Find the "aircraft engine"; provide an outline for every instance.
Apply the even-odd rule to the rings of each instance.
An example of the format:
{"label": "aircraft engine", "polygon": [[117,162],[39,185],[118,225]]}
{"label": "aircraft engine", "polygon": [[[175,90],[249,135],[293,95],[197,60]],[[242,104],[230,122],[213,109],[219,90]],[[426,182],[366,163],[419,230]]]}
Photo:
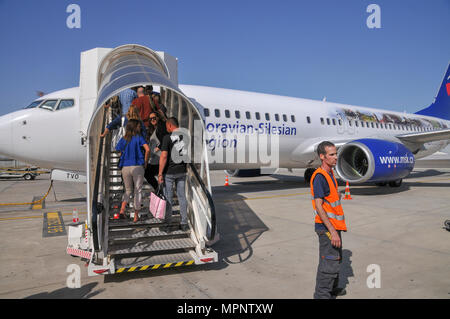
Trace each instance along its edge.
{"label": "aircraft engine", "polygon": [[413,154],[404,145],[400,143],[376,139],[360,139],[345,144],[339,148],[336,170],[341,178],[351,183],[376,182],[386,182],[399,180],[407,176],[411,172],[414,167],[415,159]]}

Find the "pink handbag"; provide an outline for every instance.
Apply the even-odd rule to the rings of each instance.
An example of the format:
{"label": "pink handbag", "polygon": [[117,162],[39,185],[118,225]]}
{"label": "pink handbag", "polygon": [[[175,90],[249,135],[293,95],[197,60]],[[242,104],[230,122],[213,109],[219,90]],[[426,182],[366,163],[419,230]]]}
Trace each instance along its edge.
{"label": "pink handbag", "polygon": [[149,209],[151,214],[156,218],[160,219],[164,219],[165,218],[165,214],[167,203],[166,199],[162,191],[162,184],[160,184],[157,190],[156,194],[153,192],[151,192]]}

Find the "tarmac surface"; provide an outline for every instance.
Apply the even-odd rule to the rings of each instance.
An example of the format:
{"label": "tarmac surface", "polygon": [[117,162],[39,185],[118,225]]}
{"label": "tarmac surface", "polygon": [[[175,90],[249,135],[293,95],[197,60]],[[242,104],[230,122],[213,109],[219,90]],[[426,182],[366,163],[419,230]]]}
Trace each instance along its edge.
{"label": "tarmac surface", "polygon": [[[156,271],[88,277],[84,262],[66,254],[67,236],[42,237],[43,212],[62,212],[66,225],[71,222],[73,208],[79,209],[81,221],[86,219],[85,184],[55,182],[42,209],[31,209],[31,205],[0,206],[0,298],[219,298],[223,299],[240,298],[313,298],[318,260],[318,239],[315,233],[309,186],[304,184],[303,170],[280,170],[276,175],[242,178],[229,177],[230,186],[224,186],[225,175],[223,171],[210,172],[221,240],[212,247],[219,253],[219,262],[214,264]],[[347,289],[347,295],[337,298],[450,298],[450,232],[444,229],[444,221],[450,218],[450,161],[438,162],[437,168],[416,168],[399,188],[379,187],[370,184],[350,185],[352,200],[343,201],[348,231],[343,234],[343,258],[339,286]],[[49,185],[48,175],[41,175],[35,181],[13,180],[0,180],[0,203],[29,202],[36,196],[40,197],[47,192]],[[66,269],[71,263],[81,267],[81,288],[75,289],[68,288],[66,283],[70,274]],[[340,184],[340,191],[344,192],[345,186]]]}

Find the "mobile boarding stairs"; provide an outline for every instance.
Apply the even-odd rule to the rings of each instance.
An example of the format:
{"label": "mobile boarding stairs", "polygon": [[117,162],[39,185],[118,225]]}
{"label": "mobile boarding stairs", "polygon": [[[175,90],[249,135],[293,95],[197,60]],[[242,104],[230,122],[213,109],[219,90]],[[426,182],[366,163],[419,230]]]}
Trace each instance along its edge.
{"label": "mobile boarding stairs", "polygon": [[[95,53],[94,60],[98,61],[97,72],[97,96],[87,130],[87,201],[88,213],[86,222],[69,226],[67,254],[78,256],[88,261],[88,275],[111,274],[197,265],[219,261],[217,253],[209,245],[218,240],[214,204],[212,200],[204,126],[199,110],[180,90],[171,76],[177,71],[170,70],[166,63],[164,53],[156,52],[144,47],[135,45],[127,45]],[[124,89],[138,85],[152,85],[160,88],[162,100],[167,109],[167,116],[174,116],[179,119],[180,127],[190,134],[189,151],[191,162],[187,164],[186,191],[188,210],[189,229],[185,232],[179,229],[180,218],[178,204],[174,203],[172,220],[170,224],[155,218],[149,213],[149,204],[150,186],[145,184],[143,194],[143,206],[140,210],[140,215],[148,214],[135,223],[131,219],[114,219],[114,215],[119,212],[124,188],[120,170],[118,166],[119,156],[114,147],[118,137],[110,133],[103,139],[99,136],[115,115],[112,109],[103,107],[106,101]],[[80,90],[83,91],[83,58],[88,61],[90,51],[82,52],[82,62],[80,80]],[[128,213],[134,213],[134,208],[130,207]]]}

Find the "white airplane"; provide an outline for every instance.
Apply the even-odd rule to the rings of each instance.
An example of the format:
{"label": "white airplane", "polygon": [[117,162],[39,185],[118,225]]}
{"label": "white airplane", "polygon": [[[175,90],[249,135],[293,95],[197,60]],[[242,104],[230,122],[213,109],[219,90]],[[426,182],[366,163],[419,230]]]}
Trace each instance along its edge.
{"label": "white airplane", "polygon": [[[409,174],[414,166],[415,160],[432,154],[446,147],[450,142],[450,67],[448,67],[435,101],[428,108],[413,114],[321,101],[202,86],[182,85],[178,87],[195,105],[204,122],[206,134],[206,144],[210,154],[219,150],[236,149],[245,144],[248,137],[276,137],[279,142],[278,168],[306,168],[305,179],[309,179],[315,167],[320,164],[315,150],[320,141],[327,140],[336,144],[339,150],[336,172],[344,180],[353,183],[374,182],[381,185],[399,186],[403,178]],[[90,117],[81,106],[81,79],[80,86],[50,93],[38,98],[25,108],[0,117],[0,154],[41,167],[80,174],[86,174],[87,152],[86,144],[87,126],[82,124],[82,117]],[[259,159],[252,161],[220,163],[210,163],[210,169],[227,170],[230,175],[239,175],[245,173],[259,174],[266,163]]]}

